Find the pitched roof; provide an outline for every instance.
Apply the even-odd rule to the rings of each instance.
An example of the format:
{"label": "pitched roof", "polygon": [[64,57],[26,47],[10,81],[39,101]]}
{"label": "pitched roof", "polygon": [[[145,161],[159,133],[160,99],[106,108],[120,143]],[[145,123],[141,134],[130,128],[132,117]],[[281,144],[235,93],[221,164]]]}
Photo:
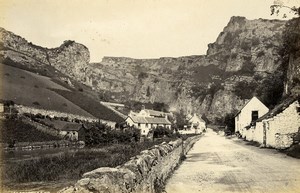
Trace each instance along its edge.
{"label": "pitched roof", "polygon": [[150,116],[157,116],[155,117],[161,116],[165,116],[167,113],[160,111],[153,110],[149,109],[145,109],[146,112],[149,113]]}
{"label": "pitched roof", "polygon": [[134,116],[129,116],[129,118],[131,118],[133,122],[138,123],[148,123],[146,119],[144,117]]}
{"label": "pitched roof", "polygon": [[74,123],[68,123],[60,130],[65,131],[78,131],[82,128],[83,128],[82,124]]}
{"label": "pitched roof", "polygon": [[153,124],[166,124],[170,125],[171,123],[171,122],[164,118],[150,117],[145,117],[145,119],[146,119],[148,123]]}
{"label": "pitched roof", "polygon": [[133,122],[137,123],[146,124],[146,123],[151,124],[166,124],[170,125],[172,123],[166,119],[161,117],[162,118],[158,117],[160,118],[156,117],[144,117],[134,116],[130,116],[127,118],[131,118]]}
{"label": "pitched roof", "polygon": [[251,101],[255,98],[258,100],[264,105],[261,101],[260,99],[259,99],[255,96],[254,96],[246,102],[242,107],[243,108],[239,108],[241,109],[235,114],[235,118],[239,113],[240,115],[240,113],[242,110],[243,109],[247,106],[250,102]]}
{"label": "pitched roof", "polygon": [[198,116],[194,114],[190,119],[188,119],[189,122],[195,117],[199,119],[199,121],[204,122],[205,122],[202,118],[201,116]]}
{"label": "pitched roof", "polygon": [[295,97],[290,97],[286,99],[276,106],[266,114],[263,116],[257,119],[256,122],[259,122],[265,119],[271,118],[282,112],[287,108],[293,103],[297,100],[300,102],[300,96],[293,96]]}

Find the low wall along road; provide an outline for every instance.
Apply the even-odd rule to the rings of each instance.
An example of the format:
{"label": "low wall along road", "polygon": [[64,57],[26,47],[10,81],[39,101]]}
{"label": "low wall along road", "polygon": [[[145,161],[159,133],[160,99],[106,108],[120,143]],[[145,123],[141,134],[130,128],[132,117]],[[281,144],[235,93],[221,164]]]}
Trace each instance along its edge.
{"label": "low wall along road", "polygon": [[200,135],[186,139],[183,143],[181,139],[167,143],[163,143],[155,146],[151,149],[142,151],[140,155],[134,157],[123,165],[115,168],[103,167],[84,174],[82,179],[79,180],[74,186],[68,187],[60,191],[60,193],[75,193],[102,192],[117,193],[121,192],[125,193],[134,192],[145,192],[153,193],[164,185],[166,179],[181,161],[182,156],[188,152],[196,141],[200,139]]}

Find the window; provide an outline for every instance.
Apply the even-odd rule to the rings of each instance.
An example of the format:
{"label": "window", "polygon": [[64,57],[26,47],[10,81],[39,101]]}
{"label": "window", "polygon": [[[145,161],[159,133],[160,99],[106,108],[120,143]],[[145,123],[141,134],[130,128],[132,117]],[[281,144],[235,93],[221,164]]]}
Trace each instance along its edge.
{"label": "window", "polygon": [[258,118],[258,111],[252,111],[252,117],[251,121],[253,122],[257,120]]}
{"label": "window", "polygon": [[148,128],[148,123],[146,123],[146,127]]}
{"label": "window", "polygon": [[140,125],[142,124],[138,123],[138,127],[142,126]]}

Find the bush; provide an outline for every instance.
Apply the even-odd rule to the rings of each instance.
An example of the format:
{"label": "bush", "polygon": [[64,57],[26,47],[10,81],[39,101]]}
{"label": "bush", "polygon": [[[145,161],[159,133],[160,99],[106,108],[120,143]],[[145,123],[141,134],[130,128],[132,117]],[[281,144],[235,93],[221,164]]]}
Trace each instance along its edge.
{"label": "bush", "polygon": [[87,126],[88,127],[85,131],[85,142],[88,146],[95,145],[111,143],[123,143],[138,142],[140,139],[140,130],[135,128],[127,128],[124,130],[114,130],[110,127],[105,124],[100,123],[96,123],[91,125]]}
{"label": "bush", "polygon": [[144,72],[140,72],[138,76],[139,81],[140,80],[144,79],[148,77],[148,74]]}
{"label": "bush", "polygon": [[161,126],[158,126],[152,130],[153,134],[153,138],[161,138],[165,137],[174,138],[174,137],[176,138],[178,137],[177,133],[174,133],[172,129],[165,128]]}
{"label": "bush", "polygon": [[32,103],[33,105],[40,106],[39,102],[36,101]]}
{"label": "bush", "polygon": [[282,72],[275,72],[275,73],[267,77],[267,78],[263,80],[261,84],[259,84],[256,90],[256,94],[267,107],[271,108],[278,104],[282,97],[283,91],[284,91],[283,76]]}
{"label": "bush", "polygon": [[256,89],[258,86],[256,82],[250,82],[242,81],[237,83],[234,89],[234,93],[242,99],[248,99],[252,98],[254,94]]}

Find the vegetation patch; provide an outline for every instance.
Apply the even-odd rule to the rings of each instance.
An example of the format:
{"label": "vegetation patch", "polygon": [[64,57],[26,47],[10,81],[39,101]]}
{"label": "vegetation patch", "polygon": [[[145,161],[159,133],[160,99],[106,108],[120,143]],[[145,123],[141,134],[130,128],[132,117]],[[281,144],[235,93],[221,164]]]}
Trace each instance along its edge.
{"label": "vegetation patch", "polygon": [[5,119],[0,122],[2,127],[1,132],[1,143],[5,143],[9,144],[17,142],[39,142],[46,141],[61,140],[57,137],[55,137],[51,135],[43,133],[38,130],[33,126],[25,123],[20,120],[14,119]]}
{"label": "vegetation patch", "polygon": [[73,103],[77,105],[82,109],[94,116],[101,119],[105,120],[109,120],[119,122],[121,122],[125,120],[116,113],[110,109],[100,103],[100,102],[95,100],[89,96],[85,95],[83,92],[73,92],[62,90],[57,89],[53,89],[54,91],[67,99]]}

